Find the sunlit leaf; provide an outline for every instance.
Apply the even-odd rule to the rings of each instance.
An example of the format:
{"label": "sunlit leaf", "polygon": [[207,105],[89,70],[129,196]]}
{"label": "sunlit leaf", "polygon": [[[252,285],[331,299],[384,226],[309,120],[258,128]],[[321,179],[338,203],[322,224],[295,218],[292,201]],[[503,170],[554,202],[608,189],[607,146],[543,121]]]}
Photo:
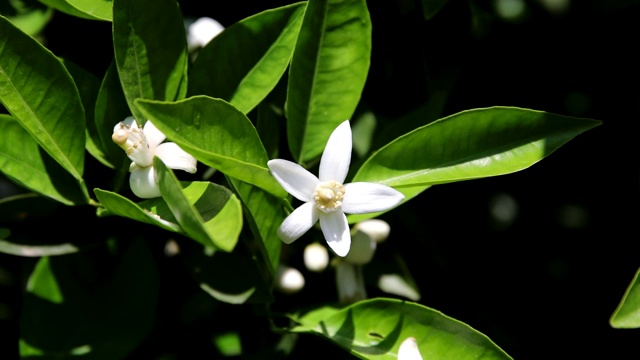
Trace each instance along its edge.
{"label": "sunlit leaf", "polygon": [[417,187],[507,174],[527,168],[546,157],[565,143],[581,133],[601,124],[601,121],[564,116],[538,111],[509,107],[493,107],[489,108],[469,110],[444,118],[424,126],[396,139],[373,154],[362,166],[354,177],[353,181],[379,182],[400,189],[404,187]]}
{"label": "sunlit leaf", "polygon": [[173,101],[184,98],[186,93],[188,56],[185,29],[180,9],[176,0],[113,0],[113,31],[115,59],[125,96],[134,117],[142,123],[144,118],[133,103],[136,98]]}
{"label": "sunlit leaf", "polygon": [[21,125],[10,116],[0,114],[0,171],[12,180],[28,189],[67,205],[86,204],[86,198],[81,188],[84,184],[76,180],[47,154]]}
{"label": "sunlit leaf", "polygon": [[156,157],[153,162],[161,193],[177,222],[188,236],[204,245],[228,252],[232,251],[236,244],[242,228],[242,208],[240,202],[233,193],[224,187],[210,183],[190,183],[196,189],[200,189],[200,196],[197,202],[190,202],[181,184],[170,169],[166,167],[162,161]]}
{"label": "sunlit leaf", "polygon": [[195,96],[185,100],[176,102],[159,102],[144,100],[140,100],[136,102],[146,118],[151,120],[170,139],[201,162],[237,179],[257,186],[281,198],[288,195],[270,173],[266,166],[268,159],[264,148],[254,126],[244,114],[225,101],[204,96]]}
{"label": "sunlit leaf", "polygon": [[36,40],[22,32],[4,17],[0,16],[0,101],[41,146],[75,178],[81,181],[84,168],[85,134],[85,125],[84,112],[78,90],[66,69],[56,57]]}
{"label": "sunlit leaf", "polygon": [[244,113],[251,111],[275,87],[287,68],[295,45],[305,7],[304,1],[256,14],[238,22],[227,28],[199,51],[189,74],[189,95],[205,95],[226,100]]}
{"label": "sunlit leaf", "polygon": [[91,20],[97,20],[112,21],[112,0],[38,0],[41,2],[59,11],[69,15]]}
{"label": "sunlit leaf", "polygon": [[153,257],[144,241],[138,239],[126,247],[120,254],[110,255],[105,250],[41,258],[28,281],[20,318],[20,354],[22,358],[38,354],[46,358],[56,358],[76,356],[104,360],[122,359],[133,350],[147,337],[155,322],[159,286],[158,273]]}
{"label": "sunlit leaf", "polygon": [[[177,232],[181,232],[179,225],[175,223],[175,219],[167,218],[167,213],[159,213],[149,205],[145,206],[141,206],[126,198],[116,193],[111,192],[99,189],[94,189],[94,192],[101,206],[105,207],[106,211],[100,212],[100,216],[116,215],[124,217],[148,224],[155,225],[166,230]],[[162,201],[160,198],[156,201]]]}
{"label": "sunlit leaf", "polygon": [[623,297],[610,319],[610,325],[615,328],[625,329],[634,328],[640,328],[640,282],[639,278],[640,270],[638,270],[625,292]]}
{"label": "sunlit leaf", "polygon": [[20,6],[25,4],[21,2],[15,1],[7,1],[9,6],[14,6],[15,12],[3,12],[3,15],[22,31],[27,34],[34,36],[40,33],[50,21],[54,12],[52,8],[37,3],[30,6]]}
{"label": "sunlit leaf", "polygon": [[511,358],[486,336],[467,325],[445,315],[438,311],[416,303],[390,299],[379,298],[363,301],[340,309],[335,307],[327,306],[291,317],[301,324],[292,330],[298,332],[309,332],[325,337],[358,357],[365,359],[396,359],[399,346],[405,339],[412,337],[416,339],[423,358],[432,360],[469,359],[495,359],[506,360]]}
{"label": "sunlit leaf", "polygon": [[371,42],[371,22],[365,0],[313,0],[308,3],[292,59],[289,75],[289,81],[286,105],[288,142],[292,154],[299,163],[304,163],[320,155],[332,131],[341,123],[352,116],[359,101],[367,76],[370,62]]}

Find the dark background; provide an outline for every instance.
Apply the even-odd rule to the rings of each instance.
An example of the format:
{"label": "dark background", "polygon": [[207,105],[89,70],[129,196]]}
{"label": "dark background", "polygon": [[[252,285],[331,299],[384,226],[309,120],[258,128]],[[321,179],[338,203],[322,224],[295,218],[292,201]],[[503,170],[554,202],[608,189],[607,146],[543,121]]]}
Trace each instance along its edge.
{"label": "dark background", "polygon": [[[403,256],[422,293],[420,303],[466,323],[488,336],[508,354],[517,360],[582,358],[637,359],[640,331],[613,329],[608,322],[640,264],[637,222],[640,184],[637,139],[638,105],[640,101],[637,40],[640,33],[638,1],[570,1],[567,10],[554,14],[537,1],[523,1],[527,9],[522,17],[510,20],[499,17],[492,1],[449,1],[433,19],[425,21],[419,0],[368,1],[373,27],[373,49],[370,74],[362,99],[363,107],[374,111],[380,118],[396,119],[417,110],[435,96],[443,96],[441,117],[464,110],[498,105],[514,106],[600,120],[604,124],[580,135],[531,168],[505,176],[435,186],[383,218],[392,225],[391,237],[380,247],[389,253],[397,252]],[[111,38],[111,24],[79,20],[57,12],[44,33],[49,49],[102,76],[114,54],[103,47]],[[159,318],[157,329],[134,358],[158,358],[153,349],[170,349],[186,359],[213,349],[198,345],[198,325],[177,329],[174,318]],[[7,338],[6,350],[15,347],[22,285],[32,260],[0,254],[1,288],[6,295],[3,324],[16,336]],[[180,2],[185,17],[211,16],[226,26],[262,10],[291,3],[284,1],[257,1],[209,2],[184,0]],[[176,263],[166,262],[162,271],[165,280],[160,309],[169,309],[200,290],[185,280]],[[335,295],[332,282],[309,276],[309,288],[295,298],[306,301]],[[302,336],[298,348],[349,358],[345,353],[312,336]],[[517,206],[510,222],[499,222],[492,214],[496,201],[507,198]],[[179,350],[183,341],[191,350]],[[173,346],[162,341],[174,337]],[[369,294],[385,296],[372,288]],[[89,33],[95,41],[85,41]]]}

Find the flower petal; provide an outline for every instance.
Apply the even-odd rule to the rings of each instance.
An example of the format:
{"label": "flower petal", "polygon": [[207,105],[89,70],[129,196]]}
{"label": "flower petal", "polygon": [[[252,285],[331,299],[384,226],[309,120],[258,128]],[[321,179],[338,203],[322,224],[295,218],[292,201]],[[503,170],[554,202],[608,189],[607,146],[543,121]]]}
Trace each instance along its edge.
{"label": "flower petal", "polygon": [[195,173],[197,169],[196,170],[197,159],[182,149],[175,143],[171,142],[167,142],[159,145],[156,149],[155,154],[158,157],[164,162],[166,166],[172,169],[176,169],[183,170],[190,173]]}
{"label": "flower petal", "polygon": [[137,166],[132,169],[129,181],[132,192],[137,196],[141,198],[153,198],[161,196],[158,184],[157,183],[153,167],[146,167],[142,168]]}
{"label": "flower petal", "polygon": [[416,339],[412,337],[409,337],[402,342],[398,350],[398,354],[397,356],[398,360],[422,360],[422,357],[419,351],[418,345]]}
{"label": "flower petal", "polygon": [[296,240],[308,231],[318,220],[318,213],[319,211],[311,201],[303,204],[293,211],[283,222],[278,229],[277,233],[281,240],[286,243],[289,244]]}
{"label": "flower petal", "polygon": [[268,166],[273,176],[287,192],[303,202],[309,202],[313,200],[313,194],[319,182],[318,178],[300,165],[287,160],[277,159],[268,161]]}
{"label": "flower petal", "polygon": [[342,210],[347,213],[352,214],[360,214],[384,211],[389,209],[399,204],[404,199],[404,195],[398,191],[388,186],[376,183],[360,182],[350,183],[345,185],[345,194],[343,199]]}
{"label": "flower petal", "polygon": [[352,146],[352,134],[349,122],[347,119],[335,129],[329,138],[322,155],[319,167],[319,177],[320,181],[327,181],[334,180],[342,184],[345,180],[348,172],[351,158]]}
{"label": "flower petal", "polygon": [[326,241],[333,251],[339,256],[343,257],[347,255],[349,251],[351,243],[350,231],[346,217],[342,211],[336,211],[328,213],[320,213],[319,215],[320,225]]}
{"label": "flower petal", "polygon": [[166,139],[166,135],[159,130],[151,121],[147,121],[144,126],[143,130],[149,144],[153,149]]}

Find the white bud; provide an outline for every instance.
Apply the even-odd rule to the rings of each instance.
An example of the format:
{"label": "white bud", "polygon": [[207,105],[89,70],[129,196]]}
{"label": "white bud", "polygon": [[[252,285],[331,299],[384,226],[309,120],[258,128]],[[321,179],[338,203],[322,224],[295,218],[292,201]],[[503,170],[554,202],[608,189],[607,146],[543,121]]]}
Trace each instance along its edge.
{"label": "white bud", "polygon": [[364,284],[364,280],[361,266],[351,264],[344,261],[338,261],[335,268],[336,274],[336,282],[338,295],[340,303],[347,304],[356,302],[368,298]]}
{"label": "white bud", "polygon": [[224,30],[224,26],[214,19],[207,17],[201,17],[188,26],[187,42],[190,48],[203,47],[222,31]]}
{"label": "white bud", "polygon": [[390,225],[386,221],[378,219],[369,219],[358,223],[354,226],[354,230],[358,230],[363,232],[369,235],[375,242],[379,243],[384,241],[389,236],[390,230]]}
{"label": "white bud", "polygon": [[357,231],[352,237],[351,246],[348,254],[342,259],[346,262],[357,265],[362,265],[366,264],[370,262],[375,252],[377,245],[373,238],[367,234],[361,231]]}
{"label": "white bud", "polygon": [[322,245],[316,242],[313,242],[305,247],[303,256],[305,265],[308,270],[314,272],[320,272],[324,270],[328,266],[329,260],[329,255],[327,249]]}
{"label": "white bud", "polygon": [[422,360],[422,357],[419,351],[418,345],[416,339],[412,337],[409,337],[401,343],[400,347],[399,347],[397,359],[400,360]]}
{"label": "white bud", "polygon": [[283,265],[279,265],[278,269],[275,276],[275,284],[276,288],[283,293],[287,294],[291,294],[295,293],[299,291],[303,288],[305,284],[305,280],[301,272],[294,268]]}

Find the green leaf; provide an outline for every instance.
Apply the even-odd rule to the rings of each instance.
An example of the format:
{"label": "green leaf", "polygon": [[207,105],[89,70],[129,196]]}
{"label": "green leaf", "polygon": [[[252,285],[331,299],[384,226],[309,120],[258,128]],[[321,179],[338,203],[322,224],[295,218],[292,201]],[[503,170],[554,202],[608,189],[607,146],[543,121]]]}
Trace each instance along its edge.
{"label": "green leaf", "polygon": [[114,53],[119,75],[125,95],[133,116],[141,123],[144,118],[133,103],[136,98],[174,101],[185,98],[187,84],[187,76],[188,56],[185,30],[180,9],[176,0],[113,0],[113,25]]}
{"label": "green leaf", "polygon": [[96,76],[75,64],[62,58],[61,60],[71,75],[79,91],[85,113],[86,125],[86,149],[91,155],[105,165],[113,168],[113,166],[108,160],[102,145],[103,145],[98,133],[95,123],[94,118],[95,105],[100,86],[100,81]]}
{"label": "green leaf", "polygon": [[8,5],[13,7],[14,12],[7,11],[3,13],[12,23],[22,31],[27,34],[34,36],[40,33],[50,21],[54,12],[53,9],[37,3],[27,5],[19,1],[7,1]]}
{"label": "green leaf", "polygon": [[636,273],[632,281],[628,287],[621,301],[612,315],[610,319],[610,325],[615,328],[623,329],[640,328],[640,278],[639,280],[640,268]]}
{"label": "green leaf", "polygon": [[85,127],[84,113],[79,93],[69,73],[57,58],[37,41],[19,30],[4,17],[0,16],[0,100],[7,109],[49,154],[77,179],[81,181],[84,167]]}
{"label": "green leaf", "polygon": [[279,262],[282,242],[277,234],[277,229],[287,216],[281,203],[281,200],[259,188],[243,182],[234,178],[227,178],[234,191],[239,197],[245,207],[244,213],[247,219],[251,230],[255,238],[259,240],[259,248],[264,258],[268,260],[268,265],[269,274],[273,275],[278,266]]}
{"label": "green leaf", "polygon": [[114,126],[127,117],[132,115],[126,100],[118,75],[115,61],[112,61],[104,76],[96,99],[94,120],[95,124],[95,133],[92,137],[98,136],[94,140],[104,152],[104,160],[109,162],[111,168],[118,169],[125,162],[127,166],[127,172],[130,161],[123,150],[113,142],[112,137]]}
{"label": "green leaf", "polygon": [[227,28],[199,51],[189,74],[189,95],[205,95],[226,100],[245,114],[252,110],[276,85],[288,67],[296,41],[305,7],[304,1],[256,14],[238,22]]}
{"label": "green leaf", "polygon": [[90,20],[95,20],[112,21],[112,0],[38,0],[41,2],[57,10],[72,16],[74,16]]}
{"label": "green leaf", "polygon": [[225,101],[204,96],[196,96],[177,102],[163,102],[140,100],[136,102],[143,114],[172,141],[188,152],[201,162],[222,172],[227,175],[257,186],[280,198],[284,198],[287,194],[277,181],[273,177],[266,166],[268,159],[266,152],[251,121],[241,112]]}
{"label": "green leaf", "polygon": [[301,325],[294,328],[293,331],[314,333],[324,337],[344,348],[352,354],[364,359],[396,359],[399,346],[406,338],[413,337],[417,340],[420,353],[424,359],[436,360],[441,359],[481,359],[485,360],[494,359],[506,360],[511,358],[486,336],[467,325],[428,307],[415,303],[391,299],[379,298],[364,301],[339,309],[330,306],[322,307],[301,315],[293,316],[293,320],[298,321]]}
{"label": "green leaf", "polygon": [[[102,216],[115,215],[135,220],[141,222],[157,226],[166,230],[179,233],[182,233],[182,229],[175,222],[173,217],[167,217],[166,213],[157,211],[158,205],[148,203],[139,205],[124,197],[116,193],[111,192],[99,189],[93,189],[99,203],[107,210],[99,213]],[[157,201],[162,201],[159,197]]]}
{"label": "green leaf", "polygon": [[494,107],[468,110],[439,120],[417,129],[398,138],[377,151],[363,164],[354,177],[353,181],[375,182],[398,188],[424,186],[507,174],[527,168],[546,157],[565,143],[581,133],[602,124],[596,120],[563,116],[539,111],[509,107]]}
{"label": "green leaf", "polygon": [[288,94],[286,105],[288,143],[293,157],[300,163],[304,163],[315,158],[321,154],[332,131],[341,123],[352,116],[360,99],[369,69],[371,48],[371,22],[365,0],[313,0],[308,2],[301,29],[292,59],[289,75]]}
{"label": "green leaf", "polygon": [[87,199],[85,195],[88,191],[82,182],[77,181],[47,154],[42,150],[38,144],[22,126],[10,116],[0,114],[0,171],[15,182],[28,189],[67,205],[87,204]]}
{"label": "green leaf", "polygon": [[188,236],[204,245],[228,252],[233,250],[238,240],[242,226],[242,210],[241,203],[232,192],[221,186],[206,182],[194,182],[190,184],[199,195],[196,202],[191,201],[178,180],[170,169],[166,167],[162,161],[157,156],[154,160],[154,167],[162,196],[178,222]]}
{"label": "green leaf", "polygon": [[20,318],[20,354],[22,358],[37,354],[49,359],[58,358],[78,357],[102,360],[124,359],[132,351],[148,336],[154,325],[159,286],[158,271],[153,256],[144,241],[138,239],[115,255],[108,254],[104,246],[94,251],[40,259],[28,281]]}

